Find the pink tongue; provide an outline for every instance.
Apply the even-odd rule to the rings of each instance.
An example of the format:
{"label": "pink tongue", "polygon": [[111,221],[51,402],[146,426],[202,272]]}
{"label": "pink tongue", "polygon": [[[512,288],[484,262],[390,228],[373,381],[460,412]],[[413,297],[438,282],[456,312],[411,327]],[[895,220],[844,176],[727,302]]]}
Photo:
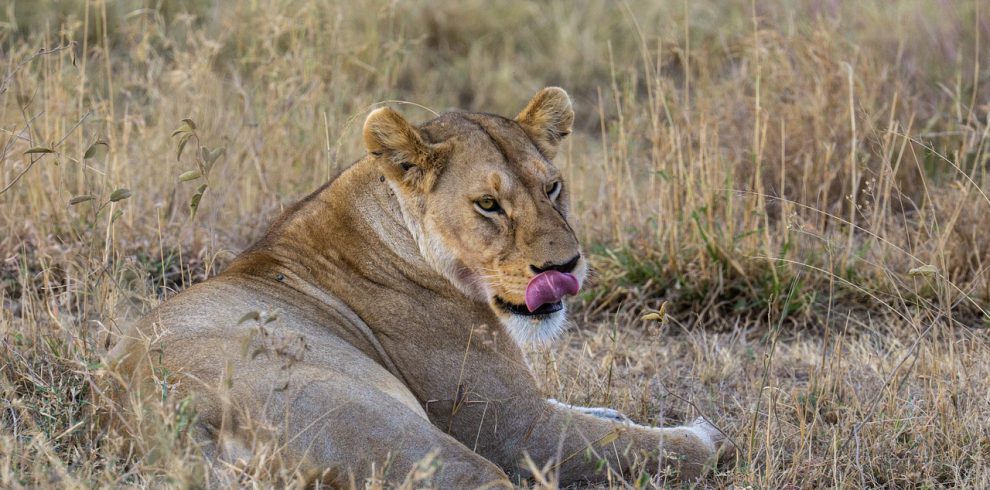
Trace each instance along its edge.
{"label": "pink tongue", "polygon": [[525,300],[528,311],[532,312],[545,304],[558,302],[566,295],[574,295],[580,290],[580,283],[573,274],[550,270],[536,275],[529,282],[525,292]]}

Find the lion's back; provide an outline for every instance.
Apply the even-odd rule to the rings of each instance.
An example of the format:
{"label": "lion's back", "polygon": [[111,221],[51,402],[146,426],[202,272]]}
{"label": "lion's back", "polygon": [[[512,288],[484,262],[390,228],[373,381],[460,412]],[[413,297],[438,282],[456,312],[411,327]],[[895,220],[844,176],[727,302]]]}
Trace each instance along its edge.
{"label": "lion's back", "polygon": [[359,318],[351,317],[295,290],[267,284],[262,278],[233,275],[222,275],[190,288],[163,303],[130,326],[108,356],[112,366],[134,387],[166,374],[175,378],[195,379],[196,384],[217,386],[220,380],[232,376],[260,381],[271,376],[271,384],[282,382],[271,373],[312,370],[351,379],[370,381],[388,392],[403,392],[403,402],[407,402],[405,388],[383,365],[374,348],[366,344],[360,331]]}
{"label": "lion's back", "polygon": [[273,310],[272,302],[232,281],[221,276],[190,287],[164,302],[126,327],[117,343],[108,354],[108,362],[121,374],[128,377],[146,377],[150,370],[158,367],[174,371],[194,365],[199,369],[206,359],[222,359],[222,352],[200,352],[210,338],[225,338],[234,344],[238,336],[249,333],[251,326],[240,320],[252,317],[251,312],[263,313]]}

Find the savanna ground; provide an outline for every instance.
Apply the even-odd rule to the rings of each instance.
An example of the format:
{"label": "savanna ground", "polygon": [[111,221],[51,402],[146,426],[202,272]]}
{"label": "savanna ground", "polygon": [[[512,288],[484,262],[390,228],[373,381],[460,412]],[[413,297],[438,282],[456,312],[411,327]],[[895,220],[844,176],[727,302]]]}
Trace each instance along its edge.
{"label": "savanna ground", "polygon": [[[155,422],[128,439],[100,359],[125,322],[190,284],[210,276],[259,235],[278,212],[361,155],[360,123],[370,108],[386,102],[416,121],[451,108],[515,114],[540,86],[562,85],[574,98],[578,126],[558,157],[572,190],[574,215],[597,272],[574,306],[574,327],[559,342],[529,353],[547,395],[570,403],[615,407],[641,423],[660,425],[706,416],[730,434],[740,449],[737,462],[700,483],[706,487],[803,488],[990,487],[990,156],[990,6],[978,0],[940,1],[553,1],[537,3],[444,2],[156,1],[8,0],[0,12],[0,487],[197,486],[204,469],[186,430],[193,415],[175,399],[147,411]],[[246,472],[243,484],[261,487],[291,483],[285,475]],[[635,475],[613,475],[613,488],[648,484]],[[665,322],[641,319],[666,303]]]}

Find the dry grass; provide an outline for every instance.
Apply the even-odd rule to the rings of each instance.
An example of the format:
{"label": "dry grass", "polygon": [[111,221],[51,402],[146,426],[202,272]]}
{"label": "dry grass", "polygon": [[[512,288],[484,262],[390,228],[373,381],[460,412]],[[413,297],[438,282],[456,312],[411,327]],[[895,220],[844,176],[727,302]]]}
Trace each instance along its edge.
{"label": "dry grass", "polygon": [[[704,414],[729,431],[742,449],[738,464],[703,483],[714,487],[990,487],[990,174],[990,62],[990,8],[979,0],[684,2],[669,1],[505,3],[366,2],[360,5],[274,0],[216,4],[206,1],[84,1],[18,0],[0,10],[0,345],[0,487],[141,485],[196,486],[203,470],[186,430],[193,413],[171,404],[151,409],[132,448],[116,423],[119,411],[102,390],[100,357],[123,323],[184,286],[213,274],[283,208],[361,154],[358,123],[371,105],[386,100],[512,114],[542,85],[562,85],[574,96],[579,124],[559,158],[569,179],[583,239],[593,253],[598,276],[578,307],[575,328],[554,347],[530,353],[548,395],[575,403],[616,407],[644,424],[672,423]],[[180,182],[179,175],[197,168],[198,146],[226,149],[211,171],[196,217],[190,217],[189,202],[206,178]],[[179,160],[172,132],[184,117],[196,121],[196,135]],[[638,318],[667,300],[671,319],[665,327]],[[394,102],[411,119],[425,119],[431,113],[418,105]],[[246,476],[246,485],[268,486],[281,475]],[[129,189],[130,197],[110,202],[114,189]]]}

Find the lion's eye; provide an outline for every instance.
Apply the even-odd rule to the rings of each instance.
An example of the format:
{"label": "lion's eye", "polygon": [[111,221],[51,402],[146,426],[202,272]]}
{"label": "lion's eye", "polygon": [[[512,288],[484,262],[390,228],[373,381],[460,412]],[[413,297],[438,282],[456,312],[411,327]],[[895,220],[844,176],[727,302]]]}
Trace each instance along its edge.
{"label": "lion's eye", "polygon": [[556,200],[560,193],[561,185],[560,181],[555,181],[550,183],[545,186],[545,191],[548,197],[552,200]]}
{"label": "lion's eye", "polygon": [[490,214],[500,212],[501,208],[497,200],[491,196],[487,195],[482,197],[475,202],[476,207],[484,214]]}

